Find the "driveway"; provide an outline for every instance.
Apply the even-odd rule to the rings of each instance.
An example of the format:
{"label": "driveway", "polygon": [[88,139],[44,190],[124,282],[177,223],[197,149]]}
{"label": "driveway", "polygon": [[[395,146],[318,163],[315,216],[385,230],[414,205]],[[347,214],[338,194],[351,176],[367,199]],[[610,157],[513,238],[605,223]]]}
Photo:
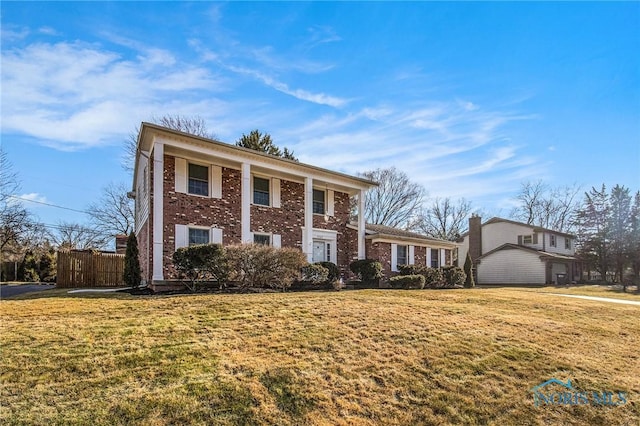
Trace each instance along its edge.
{"label": "driveway", "polygon": [[0,285],[0,299],[4,299],[21,294],[38,291],[48,290],[56,288],[54,284],[45,284],[41,285],[35,284],[30,284],[26,285]]}

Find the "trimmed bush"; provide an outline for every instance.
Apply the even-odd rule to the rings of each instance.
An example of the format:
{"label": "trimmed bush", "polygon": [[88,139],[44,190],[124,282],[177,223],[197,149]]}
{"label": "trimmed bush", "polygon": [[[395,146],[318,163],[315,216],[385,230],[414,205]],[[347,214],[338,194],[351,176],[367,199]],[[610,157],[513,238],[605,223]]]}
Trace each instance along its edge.
{"label": "trimmed bush", "polygon": [[310,282],[314,284],[318,284],[323,283],[328,281],[329,270],[320,264],[319,263],[315,263],[304,266],[301,270],[302,274],[302,280]]}
{"label": "trimmed bush", "polygon": [[323,262],[319,262],[315,263],[318,264],[322,266],[328,270],[328,274],[327,281],[332,282],[337,281],[340,277],[340,271],[337,265],[332,262],[324,261]]}
{"label": "trimmed bush", "polygon": [[464,285],[466,279],[466,275],[464,271],[460,268],[456,266],[448,266],[442,268],[443,273],[446,287],[460,287]]}
{"label": "trimmed bush", "polygon": [[253,244],[227,246],[226,251],[230,269],[230,279],[236,282],[243,288],[254,287],[263,288],[268,287],[281,289],[284,291],[289,288],[295,279],[300,277],[300,271],[307,263],[305,255],[299,249],[289,248],[276,248],[269,246]]}
{"label": "trimmed bush", "polygon": [[180,248],[173,254],[173,263],[181,278],[186,278],[185,284],[192,292],[196,292],[196,286],[198,282],[207,281],[216,281],[222,288],[225,284],[228,277],[229,267],[224,249],[218,244],[209,244],[205,245],[197,245]]}
{"label": "trimmed bush", "polygon": [[382,265],[379,261],[371,259],[363,259],[352,262],[349,266],[351,271],[359,277],[363,282],[367,282],[376,281],[383,277],[382,270]]}
{"label": "trimmed bush", "polygon": [[425,270],[428,269],[425,265],[418,265],[415,264],[411,265],[399,265],[397,266],[398,270],[400,273],[400,275],[423,275],[425,274]]}
{"label": "trimmed bush", "polygon": [[445,286],[445,280],[441,269],[437,268],[426,268],[424,272],[425,282],[425,287],[430,288],[441,288]]}
{"label": "trimmed bush", "polygon": [[390,278],[390,283],[393,288],[414,289],[423,289],[425,285],[425,277],[422,275],[401,275]]}

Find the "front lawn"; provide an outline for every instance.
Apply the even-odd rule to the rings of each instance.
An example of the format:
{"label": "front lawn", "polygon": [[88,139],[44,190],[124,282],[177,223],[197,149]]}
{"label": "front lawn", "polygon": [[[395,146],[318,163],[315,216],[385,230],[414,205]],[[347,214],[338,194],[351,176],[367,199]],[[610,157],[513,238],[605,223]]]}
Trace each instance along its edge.
{"label": "front lawn", "polygon": [[[339,424],[637,424],[640,414],[640,332],[637,325],[639,307],[556,297],[546,294],[503,288],[438,291],[373,290],[317,293],[151,296],[78,295],[1,301],[0,306],[0,338],[2,343],[0,423],[5,424]],[[570,380],[576,390],[626,391],[628,402],[619,406],[576,405],[535,407],[531,388],[551,378]]]}

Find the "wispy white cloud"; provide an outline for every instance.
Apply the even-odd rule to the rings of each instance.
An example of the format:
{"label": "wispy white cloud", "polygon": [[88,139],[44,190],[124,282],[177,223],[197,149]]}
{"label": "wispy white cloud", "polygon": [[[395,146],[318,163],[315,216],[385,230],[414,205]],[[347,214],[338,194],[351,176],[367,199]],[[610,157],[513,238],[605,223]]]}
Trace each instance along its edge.
{"label": "wispy white cloud", "polygon": [[46,197],[45,196],[38,193],[26,193],[28,194],[23,194],[18,196],[18,198],[25,200],[38,202],[39,203],[48,203],[48,201]]}
{"label": "wispy white cloud", "polygon": [[34,43],[20,49],[7,49],[2,51],[2,101],[3,105],[2,124],[3,132],[21,133],[41,140],[43,144],[60,149],[70,150],[113,143],[114,137],[129,132],[132,124],[132,117],[138,117],[133,123],[141,121],[154,113],[166,113],[166,104],[173,103],[179,109],[192,103],[194,98],[188,94],[195,91],[211,93],[222,86],[220,79],[212,75],[209,69],[187,64],[177,63],[172,54],[161,49],[147,48],[132,59],[124,59],[121,54],[105,49],[98,45],[78,42]]}
{"label": "wispy white cloud", "polygon": [[342,41],[342,38],[335,31],[332,27],[328,26],[319,25],[315,25],[308,28],[307,31],[310,36],[309,40],[305,43],[306,49],[313,49],[313,48],[323,44]]}
{"label": "wispy white cloud", "polygon": [[51,27],[47,26],[43,26],[38,29],[38,33],[50,36],[57,36],[61,34],[58,31]]}

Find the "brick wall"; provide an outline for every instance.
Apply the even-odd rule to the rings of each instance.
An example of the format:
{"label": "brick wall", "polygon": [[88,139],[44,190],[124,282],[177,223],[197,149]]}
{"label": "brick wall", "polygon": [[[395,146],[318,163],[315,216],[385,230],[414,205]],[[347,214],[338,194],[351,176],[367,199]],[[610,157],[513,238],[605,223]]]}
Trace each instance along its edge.
{"label": "brick wall", "polygon": [[282,247],[290,247],[301,248],[302,244],[302,233],[301,229],[304,225],[304,185],[299,183],[283,180],[281,180],[280,185],[281,208],[266,207],[254,205],[251,206],[251,232],[259,232],[280,234]]}
{"label": "brick wall", "polygon": [[241,242],[241,182],[240,171],[222,167],[222,199],[195,196],[183,193],[175,193],[175,158],[171,156],[164,156],[164,176],[163,241],[163,271],[165,279],[175,278],[175,273],[172,262],[172,257],[175,250],[175,224],[215,227],[223,230],[223,245],[237,244]]}
{"label": "brick wall", "polygon": [[426,247],[423,247],[417,246],[415,247],[414,248],[414,264],[423,266],[426,265]]}

